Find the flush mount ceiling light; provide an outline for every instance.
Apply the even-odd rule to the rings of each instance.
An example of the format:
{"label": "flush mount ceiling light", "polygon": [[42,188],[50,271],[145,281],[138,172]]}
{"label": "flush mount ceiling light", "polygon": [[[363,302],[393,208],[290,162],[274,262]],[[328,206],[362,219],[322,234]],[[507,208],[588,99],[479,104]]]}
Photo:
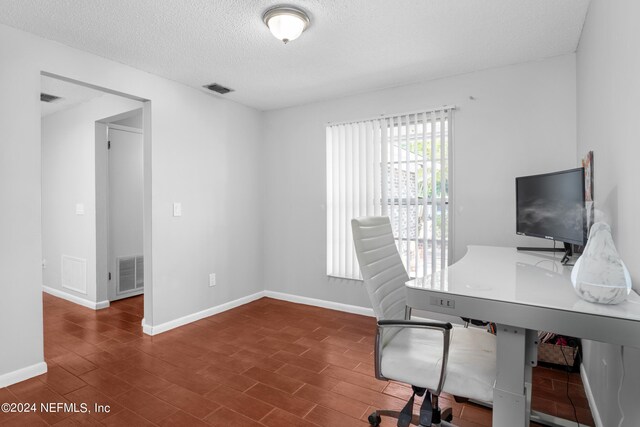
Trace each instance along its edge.
{"label": "flush mount ceiling light", "polygon": [[263,16],[263,20],[274,36],[285,43],[297,39],[310,24],[310,20],[307,14],[301,9],[291,6],[277,6],[266,11]]}

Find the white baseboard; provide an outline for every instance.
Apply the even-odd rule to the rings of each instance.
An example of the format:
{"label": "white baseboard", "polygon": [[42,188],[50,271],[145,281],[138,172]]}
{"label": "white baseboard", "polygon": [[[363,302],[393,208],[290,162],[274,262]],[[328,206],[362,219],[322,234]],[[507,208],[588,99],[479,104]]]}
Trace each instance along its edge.
{"label": "white baseboard", "polygon": [[52,288],[47,286],[43,286],[43,291],[49,294],[83,306],[91,309],[96,310],[107,308],[110,306],[110,302],[107,300],[98,302],[94,302],[77,296],[64,291]]}
{"label": "white baseboard", "polygon": [[187,315],[158,325],[149,325],[143,322],[143,332],[148,335],[156,335],[201,319],[207,317],[232,309],[264,297],[264,292],[261,291],[254,294],[243,297],[223,304],[209,308],[205,310]]}
{"label": "white baseboard", "polygon": [[[154,335],[153,327],[144,323],[142,324],[143,332],[144,334],[149,335]],[[156,332],[159,333],[161,332]]]}
{"label": "white baseboard", "polygon": [[594,422],[596,427],[604,427],[597,407],[595,401],[584,365],[580,364],[580,370],[581,378],[584,386],[585,392],[590,408]]}
{"label": "white baseboard", "polygon": [[144,318],[142,323],[143,333],[153,336],[219,313],[226,311],[259,299],[263,297],[268,297],[281,300],[315,306],[372,317],[374,316],[373,310],[370,308],[339,303],[278,292],[270,291],[262,291],[198,312],[194,313],[157,325],[150,325],[146,323]]}
{"label": "white baseboard", "polygon": [[6,387],[19,382],[24,381],[33,377],[43,374],[47,372],[47,365],[44,361],[36,364],[20,369],[1,375],[0,376],[0,388]]}
{"label": "white baseboard", "polygon": [[358,306],[329,301],[306,297],[290,294],[272,291],[265,291],[264,296],[272,298],[291,302],[304,304],[351,313],[372,317],[374,317],[374,313],[372,308]]}

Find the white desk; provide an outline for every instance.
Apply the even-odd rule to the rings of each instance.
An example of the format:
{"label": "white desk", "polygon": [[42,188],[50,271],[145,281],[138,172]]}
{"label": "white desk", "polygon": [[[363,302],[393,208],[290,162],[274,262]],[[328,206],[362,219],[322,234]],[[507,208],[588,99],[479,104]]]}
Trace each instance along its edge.
{"label": "white desk", "polygon": [[640,296],[633,291],[626,301],[618,305],[598,305],[583,300],[574,292],[570,279],[570,267],[561,266],[559,254],[534,252],[519,252],[514,248],[482,246],[469,246],[467,254],[463,258],[446,269],[431,276],[410,281],[406,285],[408,306],[416,309],[496,322],[497,326],[497,376],[494,391],[493,427],[529,426],[531,388],[531,368],[537,364],[537,331],[548,331],[586,339],[636,347],[640,347]]}

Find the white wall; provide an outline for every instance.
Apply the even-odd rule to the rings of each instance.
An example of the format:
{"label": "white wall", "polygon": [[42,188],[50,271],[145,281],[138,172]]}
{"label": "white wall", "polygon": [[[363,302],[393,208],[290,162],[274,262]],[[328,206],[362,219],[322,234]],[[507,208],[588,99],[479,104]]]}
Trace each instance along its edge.
{"label": "white wall", "polygon": [[[46,263],[46,267],[43,271],[43,285],[82,298],[94,303],[98,301],[96,285],[96,218],[95,121],[141,107],[140,102],[107,94],[66,110],[43,117],[41,125],[42,143],[42,256]],[[61,258],[63,254],[86,260],[87,270],[87,294],[82,294],[61,286]],[[76,215],[76,206],[79,202],[84,205],[84,215]]]}
{"label": "white wall", "polygon": [[33,62],[14,43],[14,39],[8,37],[3,27],[0,28],[0,91],[3,95],[0,99],[0,143],[3,151],[0,157],[0,198],[2,205],[0,212],[0,286],[2,293],[0,300],[0,342],[2,346],[0,353],[0,379],[5,375],[43,362],[42,315],[41,225],[40,180],[40,112],[39,100],[40,72],[23,73],[25,69],[35,68]]}
{"label": "white wall", "polygon": [[540,239],[529,240],[515,235],[515,177],[575,167],[576,138],[575,127],[575,55],[568,55],[542,61],[494,69],[275,111],[265,113],[265,174],[261,185],[266,189],[262,214],[265,220],[265,246],[264,257],[266,289],[308,297],[362,306],[370,306],[365,290],[359,282],[326,278],[326,240],[325,127],[327,122],[359,119],[382,114],[400,113],[447,104],[458,105],[454,121],[454,157],[455,259],[462,257],[468,244],[503,245],[549,245]]}
{"label": "white wall", "polygon": [[[615,243],[621,256],[630,270],[635,289],[640,290],[640,222],[637,217],[640,210],[638,163],[640,156],[640,136],[638,103],[640,99],[640,32],[636,17],[640,16],[640,3],[632,0],[592,0],[577,53],[577,69],[578,159],[589,150],[594,150],[594,192],[596,209],[601,210],[605,220],[611,223]],[[593,342],[584,342],[584,366],[604,426],[617,426],[620,418],[617,395],[622,371],[619,347]],[[640,426],[640,349],[625,348],[625,364],[626,374],[621,393],[625,419],[624,426]]]}
{"label": "white wall", "polygon": [[123,119],[114,121],[115,122],[112,123],[135,128],[140,129],[144,128],[143,127],[143,123],[142,112],[140,111],[139,113]]}
{"label": "white wall", "polygon": [[[193,96],[181,87],[179,92],[170,94],[177,105],[166,105],[168,116],[163,119],[157,108],[153,107],[154,178],[153,241],[154,283],[154,326],[162,323],[263,290],[261,224],[259,199],[263,189],[260,185],[261,137],[261,114],[249,108],[229,102],[224,102],[192,90]],[[182,217],[172,217],[172,203],[182,202]],[[209,272],[217,275],[217,287],[208,288]],[[159,135],[165,142],[157,151]]]}
{"label": "white wall", "polygon": [[[152,151],[148,151],[151,180],[151,251],[153,255],[152,275],[145,274],[145,280],[153,285],[153,291],[145,303],[146,323],[156,325],[263,290],[259,198],[262,191],[260,187],[261,112],[254,110],[100,57],[83,52],[4,26],[0,26],[0,139],[3,151],[0,160],[0,237],[0,288],[4,291],[0,303],[0,376],[43,361],[41,285],[42,281],[41,258],[40,73],[44,71],[151,101],[151,128],[144,131],[152,137]],[[172,204],[175,200],[183,203],[183,217],[172,218]],[[208,288],[208,272],[218,273],[218,286]]]}

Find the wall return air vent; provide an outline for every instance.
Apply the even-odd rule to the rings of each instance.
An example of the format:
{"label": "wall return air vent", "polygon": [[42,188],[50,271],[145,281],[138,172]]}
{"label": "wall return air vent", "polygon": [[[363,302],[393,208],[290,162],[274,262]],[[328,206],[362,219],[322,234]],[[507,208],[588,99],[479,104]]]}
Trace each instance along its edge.
{"label": "wall return air vent", "polygon": [[117,265],[117,294],[119,295],[142,289],[144,286],[144,263],[142,254],[137,256],[125,257],[119,257],[116,259]]}
{"label": "wall return air vent", "polygon": [[223,95],[234,91],[234,90],[223,86],[216,83],[213,83],[208,85],[202,86],[205,88],[211,91],[215,92],[219,94],[223,94]]}
{"label": "wall return air vent", "polygon": [[58,100],[61,99],[59,96],[51,95],[52,94],[41,93],[40,95],[40,99],[43,103],[44,102],[50,103]]}

